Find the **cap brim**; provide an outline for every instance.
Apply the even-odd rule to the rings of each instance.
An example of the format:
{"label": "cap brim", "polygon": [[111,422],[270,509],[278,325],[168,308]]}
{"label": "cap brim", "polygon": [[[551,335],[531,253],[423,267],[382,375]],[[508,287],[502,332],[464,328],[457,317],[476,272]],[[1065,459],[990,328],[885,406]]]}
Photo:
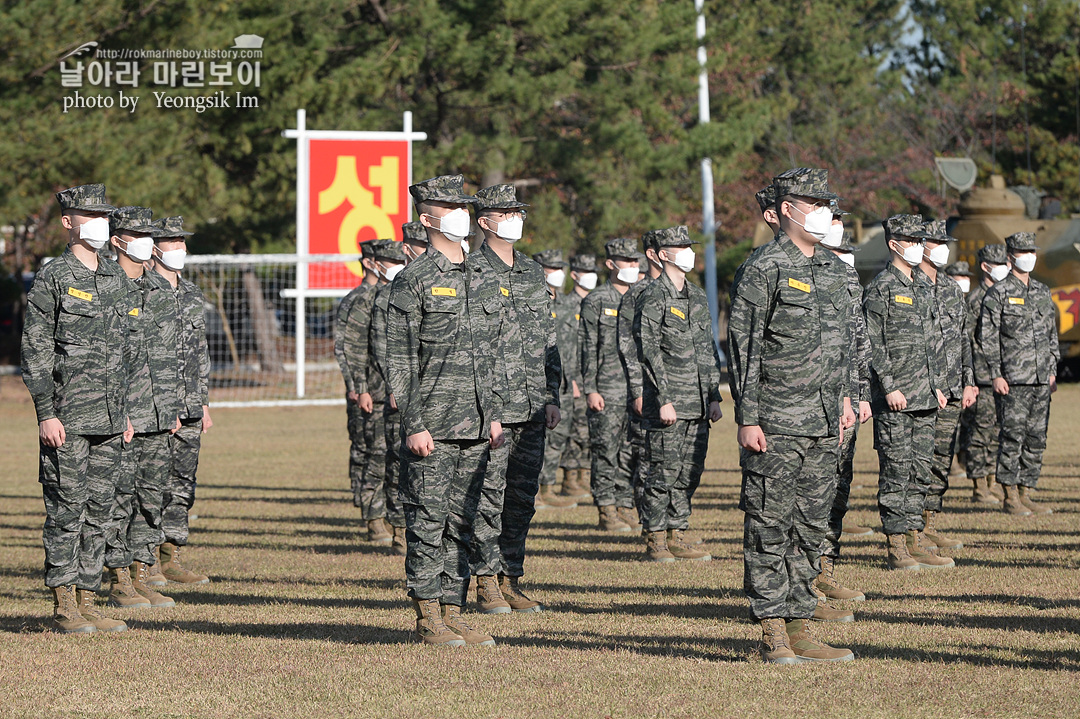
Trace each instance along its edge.
{"label": "cap brim", "polygon": [[87,212],[110,213],[116,210],[117,208],[113,206],[105,204],[91,204],[89,205],[84,205],[68,208],[68,211],[82,211]]}
{"label": "cap brim", "polygon": [[478,203],[478,200],[473,196],[463,195],[440,195],[422,200],[419,202],[441,202],[453,204],[461,204],[474,205]]}
{"label": "cap brim", "polygon": [[497,205],[486,205],[481,201],[477,200],[478,209],[482,211],[489,210],[505,210],[522,209],[530,207],[528,204],[519,202],[505,203],[501,203]]}
{"label": "cap brim", "polygon": [[183,231],[165,231],[157,230],[154,235],[154,240],[163,239],[181,239],[193,235],[193,232]]}

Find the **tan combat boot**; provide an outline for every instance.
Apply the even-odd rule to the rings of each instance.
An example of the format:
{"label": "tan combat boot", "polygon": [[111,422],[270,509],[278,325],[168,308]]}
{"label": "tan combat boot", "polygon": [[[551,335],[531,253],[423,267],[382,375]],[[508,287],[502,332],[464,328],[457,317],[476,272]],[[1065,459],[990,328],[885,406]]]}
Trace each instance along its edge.
{"label": "tan combat boot", "polygon": [[392,542],[392,534],[388,531],[387,526],[382,518],[379,518],[367,521],[368,537],[368,541],[379,546],[389,546]]}
{"label": "tan combat boot", "polygon": [[78,589],[77,593],[79,614],[94,625],[97,631],[112,632],[120,632],[125,631],[129,628],[123,621],[111,619],[105,616],[101,609],[95,605],[95,595],[93,591]]}
{"label": "tan combat boot", "polygon": [[761,619],[762,636],[760,651],[764,663],[788,664],[795,664],[799,661],[791,648],[784,620],[780,618]]}
{"label": "tan combat boot", "polygon": [[1053,513],[1053,510],[1045,505],[1037,503],[1033,500],[1031,493],[1032,489],[1022,485],[1018,485],[1019,497],[1020,503],[1035,515],[1048,515]]}
{"label": "tan combat boot", "polygon": [[207,576],[198,574],[184,567],[181,563],[181,546],[165,542],[161,547],[161,567],[162,573],[169,581],[187,584],[206,584],[210,581]]}
{"label": "tan combat boot", "polygon": [[536,509],[567,509],[576,507],[577,503],[575,499],[568,497],[560,497],[554,493],[554,489],[552,485],[542,485],[534,501],[534,505]]}
{"label": "tan combat boot", "polygon": [[578,503],[587,502],[592,500],[590,486],[582,480],[583,470],[577,469],[563,469],[564,479],[562,488],[560,494],[564,497],[572,499]]}
{"label": "tan combat boot", "polygon": [[167,586],[167,580],[161,572],[160,547],[155,547],[154,551],[155,561],[154,565],[149,567],[149,575],[146,581],[147,585],[152,587]]}
{"label": "tan combat boot", "polygon": [[906,542],[906,538],[904,534],[894,534],[892,535],[887,535],[887,550],[888,554],[887,558],[888,568],[895,570],[919,570],[922,566],[910,556]]}
{"label": "tan combat boot", "polygon": [[911,557],[924,569],[942,569],[955,568],[955,561],[951,558],[935,554],[936,547],[929,542],[922,531],[911,530],[906,533],[906,546]]}
{"label": "tan combat boot", "polygon": [[443,620],[439,600],[437,598],[423,600],[413,599],[414,606],[417,616],[415,632],[415,639],[419,642],[432,645],[455,647],[462,647],[466,645],[465,639],[455,632],[447,627]]}
{"label": "tan combat boot", "polygon": [[823,555],[820,559],[822,570],[815,583],[814,587],[830,599],[852,601],[863,601],[867,598],[863,593],[843,586],[837,579],[835,575],[835,564],[834,559]]}
{"label": "tan combat boot", "polygon": [[545,607],[539,602],[532,599],[522,592],[519,587],[519,577],[512,577],[500,574],[498,578],[499,589],[503,597],[514,612],[525,613],[535,613],[545,611]]}
{"label": "tan combat boot", "polygon": [[987,477],[987,487],[991,494],[1000,501],[1004,501],[1005,497],[1004,490],[1004,485],[1002,485],[997,482],[995,473],[990,473]]}
{"label": "tan combat boot", "polygon": [[972,502],[979,504],[996,505],[1000,504],[1000,500],[990,491],[990,481],[989,477],[972,477],[973,485],[973,489]]}
{"label": "tan combat boot", "polygon": [[955,550],[963,548],[963,543],[958,540],[944,536],[937,531],[936,522],[940,512],[936,512],[924,510],[923,514],[924,522],[923,536],[932,544],[943,550]]}
{"label": "tan combat boot", "polygon": [[398,556],[406,556],[407,552],[406,533],[405,527],[392,527],[393,531],[393,536],[391,546],[391,555]]}
{"label": "tan combat boot", "polygon": [[147,599],[152,607],[157,608],[166,608],[175,606],[175,601],[171,598],[161,594],[148,585],[146,580],[150,577],[150,566],[141,562],[133,562],[134,575],[131,579],[133,587],[139,594]]}
{"label": "tan combat boot", "polygon": [[674,554],[667,548],[666,531],[657,531],[646,533],[647,555],[648,559],[654,562],[665,563],[671,563],[676,561]]}
{"label": "tan combat boot", "polygon": [[704,538],[701,536],[688,529],[682,531],[682,541],[689,546],[697,546],[704,543]]}
{"label": "tan combat boot", "polygon": [[850,661],[854,660],[854,655],[849,649],[832,647],[817,639],[813,634],[810,627],[811,622],[804,619],[796,619],[786,622],[786,630],[792,651],[800,661],[810,662],[819,661]]}
{"label": "tan combat boot", "polygon": [[622,533],[631,531],[631,527],[619,518],[615,505],[607,505],[598,508],[599,516],[598,527],[603,531],[615,532]]}
{"label": "tan combat boot", "polygon": [[53,622],[55,631],[66,634],[75,633],[91,633],[97,631],[97,627],[81,615],[79,611],[75,586],[53,587],[54,601],[54,607]]}
{"label": "tan combat boot", "polygon": [[447,628],[461,637],[467,645],[490,646],[495,646],[495,640],[489,635],[476,630],[469,625],[461,614],[461,608],[455,605],[442,605],[442,612],[443,621]]}
{"label": "tan combat boot", "polygon": [[1015,516],[1029,516],[1033,513],[1029,508],[1025,506],[1021,500],[1018,485],[1002,485],[1004,489],[1005,495],[1003,510],[1008,514]]}
{"label": "tan combat boot", "polygon": [[814,610],[813,619],[817,621],[846,623],[855,621],[853,612],[839,609],[833,607],[824,602],[819,602]]}
{"label": "tan combat boot", "polygon": [[109,605],[121,608],[148,608],[152,606],[150,600],[139,594],[133,585],[129,567],[111,568],[111,588],[108,601]]}
{"label": "tan combat boot", "polygon": [[845,521],[842,525],[842,534],[850,536],[865,536],[874,534],[874,530],[872,528],[858,525],[853,522],[849,522]]}
{"label": "tan combat boot", "polygon": [[503,598],[497,578],[493,576],[484,576],[476,575],[475,579],[476,585],[476,599],[479,611],[484,614],[500,614],[512,612],[510,604]]}
{"label": "tan combat boot", "polygon": [[689,546],[683,538],[683,534],[682,530],[676,530],[668,530],[666,540],[668,550],[676,559],[694,561],[711,561],[712,557],[709,553],[697,548]]}
{"label": "tan combat boot", "polygon": [[638,518],[637,512],[634,508],[617,507],[616,512],[619,519],[629,526],[632,532],[636,532],[640,531],[642,526]]}

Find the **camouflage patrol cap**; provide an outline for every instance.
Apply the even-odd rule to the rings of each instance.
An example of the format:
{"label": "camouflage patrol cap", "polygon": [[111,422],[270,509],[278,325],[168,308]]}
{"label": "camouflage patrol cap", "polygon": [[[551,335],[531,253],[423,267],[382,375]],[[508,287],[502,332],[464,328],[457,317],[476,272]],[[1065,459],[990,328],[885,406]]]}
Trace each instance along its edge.
{"label": "camouflage patrol cap", "polygon": [[526,208],[530,205],[519,202],[516,197],[516,188],[510,184],[498,184],[478,190],[475,197],[478,211],[482,212],[488,210],[510,210]]}
{"label": "camouflage patrol cap", "polygon": [[573,255],[570,259],[570,270],[585,273],[593,272],[594,273],[598,271],[596,256],[590,253],[585,253]]}
{"label": "camouflage patrol cap", "polygon": [[360,243],[359,246],[360,252],[362,259],[373,259],[375,244],[381,240],[367,240]]}
{"label": "camouflage patrol cap", "polygon": [[1005,238],[1006,247],[1009,253],[1037,251],[1036,237],[1035,233],[1027,232],[1017,232]]}
{"label": "camouflage patrol cap", "polygon": [[183,220],[182,216],[172,216],[159,219],[153,222],[154,232],[153,234],[155,241],[160,240],[185,238],[192,235],[193,233],[183,230]]}
{"label": "camouflage patrol cap", "polygon": [[882,222],[887,240],[897,236],[921,241],[928,236],[924,228],[922,215],[897,214],[890,217]]}
{"label": "camouflage patrol cap", "polygon": [[428,179],[410,186],[409,191],[415,203],[428,202],[443,202],[453,204],[476,204],[476,198],[464,192],[464,179],[462,175],[447,175]]}
{"label": "camouflage patrol cap", "polygon": [[617,258],[633,259],[639,253],[637,240],[630,238],[618,238],[609,241],[605,244],[605,248],[608,259]]}
{"label": "camouflage patrol cap", "polygon": [[979,264],[984,263],[996,265],[1006,264],[1008,262],[1006,245],[994,243],[985,245],[978,250],[977,257]]}
{"label": "camouflage patrol cap", "polygon": [[777,197],[774,185],[769,184],[754,195],[759,205],[761,212],[775,207]]}
{"label": "camouflage patrol cap", "polygon": [[419,244],[428,245],[428,238],[426,230],[421,222],[417,221],[412,221],[402,225],[403,241],[413,244]]}
{"label": "camouflage patrol cap", "polygon": [[967,261],[958,261],[950,264],[945,268],[945,274],[949,276],[963,276],[970,277],[974,274],[970,270]]}
{"label": "camouflage patrol cap", "polygon": [[116,235],[120,233],[132,234],[155,235],[156,229],[152,220],[152,212],[150,208],[138,206],[124,206],[113,210],[109,215],[110,233]]}
{"label": "camouflage patrol cap", "polygon": [[840,198],[835,198],[830,203],[830,207],[831,211],[834,216],[838,216],[849,215],[849,212],[840,208],[839,203]]}
{"label": "camouflage patrol cap", "polygon": [[646,234],[654,244],[655,249],[667,247],[687,246],[700,243],[691,239],[686,226],[676,226],[659,230],[653,230]]}
{"label": "camouflage patrol cap", "polygon": [[946,220],[929,220],[924,223],[923,228],[929,240],[940,243],[944,243],[956,241],[956,239],[948,235],[946,228]]}
{"label": "camouflage patrol cap", "polygon": [[774,190],[778,199],[790,195],[806,197],[829,201],[837,199],[837,195],[829,190],[828,183],[828,171],[824,169],[802,168],[794,168],[775,177],[773,181]]}
{"label": "camouflage patrol cap", "polygon": [[551,268],[564,268],[568,265],[564,260],[562,251],[558,249],[547,249],[533,255],[532,259],[544,267]]}
{"label": "camouflage patrol cap", "polygon": [[371,241],[372,248],[371,251],[373,259],[405,263],[407,259],[401,243],[395,240],[389,239]]}
{"label": "camouflage patrol cap", "polygon": [[63,212],[68,210],[107,213],[117,209],[109,203],[105,195],[105,184],[87,184],[66,189],[54,194]]}

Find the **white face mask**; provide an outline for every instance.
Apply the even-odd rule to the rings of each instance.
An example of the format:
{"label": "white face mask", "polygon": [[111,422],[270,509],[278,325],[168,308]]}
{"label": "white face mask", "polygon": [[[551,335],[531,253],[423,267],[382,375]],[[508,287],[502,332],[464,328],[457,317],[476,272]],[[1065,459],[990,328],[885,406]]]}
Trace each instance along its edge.
{"label": "white face mask", "polygon": [[833,216],[831,208],[827,206],[818,207],[806,214],[792,203],[792,208],[804,215],[805,223],[800,223],[792,218],[792,221],[801,226],[806,232],[819,241],[825,240],[832,226],[832,220]]}
{"label": "white face mask", "polygon": [[1014,264],[1017,270],[1026,273],[1030,272],[1034,269],[1036,262],[1036,255],[1033,251],[1020,254],[1014,255]]}
{"label": "white face mask", "polygon": [[632,285],[638,281],[640,274],[638,266],[634,266],[630,267],[619,268],[616,276],[618,280]]}
{"label": "white face mask", "polygon": [[901,248],[901,252],[898,253],[909,266],[914,267],[921,263],[924,249],[922,243],[916,243],[909,247],[905,248]]}
{"label": "white face mask", "polygon": [[687,247],[675,253],[674,257],[669,260],[677,267],[684,272],[689,272],[693,270],[695,265],[695,254],[692,248]]}
{"label": "white face mask", "polygon": [[548,285],[555,288],[559,288],[563,286],[565,281],[566,275],[565,270],[559,269],[547,274],[546,281]]}
{"label": "white face mask", "polygon": [[495,234],[502,239],[510,243],[513,243],[521,239],[523,232],[523,219],[519,216],[513,217],[498,223],[491,223],[496,225]]}
{"label": "white face mask", "polygon": [[947,264],[950,256],[950,247],[946,244],[941,244],[936,247],[926,252],[926,259],[936,267],[941,268]]}
{"label": "white face mask", "polygon": [[463,251],[466,255],[470,253],[471,249],[469,243],[467,239],[462,239],[460,242]]}
{"label": "white face mask", "polygon": [[835,223],[830,226],[828,233],[825,238],[821,240],[821,244],[827,247],[832,248],[840,247],[843,241],[844,227],[842,223]]}
{"label": "white face mask", "polygon": [[404,267],[404,264],[395,264],[387,266],[382,275],[389,282],[393,281],[393,280]]}
{"label": "white face mask", "polygon": [[1005,279],[1009,274],[1011,270],[1010,266],[1006,263],[1001,265],[996,265],[991,269],[990,276],[994,282],[999,282]]}
{"label": "white face mask", "polygon": [[855,258],[852,252],[839,253],[838,257],[841,261],[853,268],[855,267]]}
{"label": "white face mask", "polygon": [[109,219],[100,217],[91,219],[79,226],[79,236],[87,245],[96,250],[101,248],[108,243],[110,235]]}
{"label": "white face mask", "polygon": [[437,228],[446,238],[454,242],[463,242],[470,232],[470,216],[468,211],[462,208],[457,208],[440,218],[429,215],[432,219],[438,220],[439,224]]}
{"label": "white face mask", "polygon": [[139,262],[145,262],[151,259],[154,243],[152,237],[139,237],[128,241],[126,245],[125,254],[132,259]]}
{"label": "white face mask", "polygon": [[970,289],[970,278],[962,276],[956,276],[955,279],[963,293],[967,294]]}
{"label": "white face mask", "polygon": [[160,253],[160,258],[163,265],[167,268],[173,271],[181,271],[184,266],[187,253],[185,249],[176,249],[174,250],[164,251]]}
{"label": "white face mask", "polygon": [[581,287],[589,291],[595,289],[598,279],[597,273],[589,272],[580,275],[576,282]]}

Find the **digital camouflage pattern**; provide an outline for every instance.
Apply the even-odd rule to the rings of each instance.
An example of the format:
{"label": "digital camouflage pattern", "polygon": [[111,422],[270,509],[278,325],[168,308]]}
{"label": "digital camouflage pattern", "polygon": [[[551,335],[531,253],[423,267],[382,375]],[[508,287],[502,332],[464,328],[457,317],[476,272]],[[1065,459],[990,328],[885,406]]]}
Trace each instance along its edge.
{"label": "digital camouflage pattern", "polygon": [[977,256],[979,264],[985,263],[993,265],[998,264],[1004,264],[1008,261],[1007,250],[1004,244],[988,244],[979,249]]}
{"label": "digital camouflage pattern", "polygon": [[620,258],[621,259],[634,259],[639,253],[637,240],[630,238],[616,238],[605,243],[605,249],[608,259]]}
{"label": "digital camouflage pattern", "polygon": [[944,268],[945,274],[950,277],[972,277],[973,275],[967,262],[962,260],[951,263]]}
{"label": "digital camouflage pattern", "polygon": [[769,185],[755,193],[755,198],[762,213],[769,209],[774,209],[776,202],[776,191],[774,185],[770,183]]}
{"label": "digital camouflage pattern", "polygon": [[155,231],[152,219],[152,212],[150,208],[138,206],[125,206],[114,209],[109,215],[110,229],[111,235],[118,236],[122,234],[139,235],[153,235]]}
{"label": "digital camouflage pattern", "polygon": [[1009,253],[1020,252],[1033,252],[1038,250],[1035,233],[1029,232],[1017,232],[1005,238],[1005,242],[1006,248]]}
{"label": "digital camouflage pattern", "polygon": [[576,290],[564,295],[560,307],[565,318],[573,317],[573,326],[564,328],[571,346],[570,350],[563,352],[560,343],[560,356],[563,361],[564,379],[569,387],[563,387],[562,394],[573,393],[572,381],[577,383],[580,397],[572,398],[572,404],[560,406],[563,411],[561,424],[566,422],[569,433],[568,445],[563,453],[560,466],[567,469],[586,469],[591,466],[590,453],[590,444],[586,404],[581,369],[580,332],[581,308],[583,298]]}
{"label": "digital camouflage pattern", "polygon": [[[383,484],[383,496],[385,500],[385,514],[387,522],[396,527],[405,527],[404,512],[398,496],[402,471],[401,447],[403,439],[401,432],[400,416],[396,407],[391,405],[389,392],[381,408],[375,408],[383,413],[383,425],[385,448],[385,464]],[[378,285],[373,306],[370,343],[373,363],[377,371],[384,377],[387,365],[386,346],[387,317],[391,287],[390,282]]]}
{"label": "digital camouflage pattern", "polygon": [[968,339],[970,335],[968,307],[964,293],[951,277],[941,272],[937,274],[936,281],[931,283],[930,278],[917,269],[915,275],[926,283],[928,293],[935,305],[937,318],[941,333],[941,343],[945,362],[942,370],[944,385],[939,387],[947,398],[961,399],[963,388],[975,385],[971,345]]}
{"label": "digital camouflage pattern", "polygon": [[569,264],[564,260],[562,251],[558,249],[547,249],[533,255],[532,259],[543,267],[555,269],[566,268]]}
{"label": "digital camouflage pattern", "polygon": [[949,474],[957,444],[957,430],[961,413],[960,398],[950,398],[944,409],[939,409],[935,415],[934,443],[931,464],[931,471],[924,505],[925,509],[934,512],[942,512],[943,498],[949,487]]}
{"label": "digital camouflage pattern", "polygon": [[518,201],[516,197],[516,188],[510,184],[498,184],[480,189],[474,197],[477,211],[482,212],[486,210],[515,210],[529,207],[529,205]]}
{"label": "digital camouflage pattern", "polygon": [[146,272],[134,280],[126,279],[132,292],[134,314],[130,312],[124,318],[129,327],[129,374],[127,400],[128,414],[136,434],[171,430],[174,426],[180,410],[177,394],[179,381],[177,351],[179,321],[171,286],[162,276],[155,272]]}
{"label": "digital camouflage pattern", "polygon": [[194,283],[180,276],[177,287],[173,292],[180,324],[178,332],[178,362],[180,415],[181,419],[197,419],[203,416],[202,407],[208,404],[208,395],[210,364],[204,311],[205,299],[201,291]]}
{"label": "digital camouflage pattern", "polygon": [[183,546],[187,544],[189,532],[189,512],[195,500],[199,454],[201,446],[202,422],[201,417],[181,419],[181,429],[168,437],[172,464],[172,469],[163,494],[162,505],[162,528],[166,541],[178,546]]}
{"label": "digital camouflage pattern", "polygon": [[898,214],[890,217],[882,222],[885,232],[886,238],[890,239],[898,237],[919,240],[928,238],[929,234],[925,228],[925,222],[920,214]]}
{"label": "digital camouflage pattern", "polygon": [[879,466],[878,509],[885,535],[902,534],[910,530],[923,530],[923,511],[933,478],[932,465],[935,442],[935,419],[938,409],[907,411],[886,411],[874,413],[874,446],[878,453]]}
{"label": "digital camouflage pattern", "polygon": [[1003,377],[1009,384],[1047,384],[1056,373],[1060,355],[1058,340],[1056,307],[1046,285],[1033,278],[1025,285],[1015,274],[1011,274],[987,290],[981,307],[979,343],[986,359],[988,373],[991,378]]}
{"label": "digital camouflage pattern", "polygon": [[965,299],[967,307],[969,320],[968,331],[969,342],[971,349],[973,376],[977,386],[982,387],[989,387],[992,383],[985,355],[981,346],[980,335],[982,303],[989,286],[984,282],[980,282],[977,286],[972,288]]}
{"label": "digital camouflage pattern", "polygon": [[597,272],[598,268],[596,256],[590,253],[583,253],[575,255],[570,258],[570,267],[572,271],[584,273]]}
{"label": "digital camouflage pattern", "polygon": [[999,448],[996,465],[996,478],[1001,485],[1020,485],[1035,489],[1041,473],[1042,457],[1046,443],[1051,397],[1049,384],[1010,384],[1008,395],[994,395],[999,425]]}
{"label": "digital camouflage pattern", "polygon": [[167,239],[184,238],[193,234],[183,229],[183,220],[182,216],[169,216],[153,222],[154,231],[153,235],[155,239]]}
{"label": "digital camouflage pattern", "polygon": [[[968,293],[966,300],[969,316],[969,333],[975,382],[980,391],[975,403],[962,413],[958,442],[961,450],[966,451],[966,470],[969,477],[976,478],[986,477],[994,472],[998,446],[997,442],[999,430],[989,368],[979,340],[980,333],[982,303],[990,281],[988,276]],[[979,250],[980,262],[994,263],[999,257],[1003,263],[1006,259],[1004,245],[988,245]]]}
{"label": "digital camouflage pattern", "polygon": [[334,341],[335,356],[341,370],[347,391],[359,394],[370,393],[374,399],[382,399],[385,395],[385,388],[380,377],[369,387],[369,381],[372,377],[369,339],[374,298],[377,285],[364,282],[353,289],[342,299],[336,315]]}
{"label": "digital camouflage pattern", "polygon": [[106,197],[105,184],[87,184],[74,187],[58,192],[55,196],[62,211],[78,211],[105,213],[113,212],[116,208],[109,203]]}
{"label": "digital camouflage pattern", "polygon": [[777,199],[790,195],[832,201],[838,199],[837,195],[829,190],[828,183],[828,171],[823,169],[803,168],[793,168],[773,178],[773,188]]}
{"label": "digital camouflage pattern", "polygon": [[628,386],[628,396],[631,401],[643,396],[644,377],[634,334],[634,326],[637,315],[638,299],[655,280],[644,272],[639,281],[631,285],[623,295],[619,304],[616,328],[619,355],[622,362]]}
{"label": "digital camouflage pattern", "polygon": [[123,446],[112,514],[112,522],[106,536],[105,566],[111,568],[128,567],[136,560],[152,566],[157,561],[154,550],[166,540],[162,528],[162,511],[164,492],[172,471],[172,461],[168,430],[148,433],[136,433],[131,442]]}
{"label": "digital camouflage pattern", "polygon": [[[556,484],[556,474],[567,453],[573,424],[574,403],[572,382],[578,365],[577,335],[579,298],[574,294],[549,293],[549,310],[555,323],[556,339],[562,368],[559,390],[561,420],[555,429],[547,430],[543,464],[539,480],[540,486],[550,486]],[[561,261],[561,252],[555,250],[543,257],[545,262]]]}
{"label": "digital camouflage pattern", "polygon": [[475,204],[478,200],[464,192],[464,179],[462,175],[448,175],[435,177],[415,184],[409,187],[410,194],[416,203],[427,202],[443,202],[453,204]]}
{"label": "digital camouflage pattern", "polygon": [[403,241],[416,244],[428,244],[428,239],[426,230],[422,223],[418,221],[412,221],[402,225],[403,237]]}

